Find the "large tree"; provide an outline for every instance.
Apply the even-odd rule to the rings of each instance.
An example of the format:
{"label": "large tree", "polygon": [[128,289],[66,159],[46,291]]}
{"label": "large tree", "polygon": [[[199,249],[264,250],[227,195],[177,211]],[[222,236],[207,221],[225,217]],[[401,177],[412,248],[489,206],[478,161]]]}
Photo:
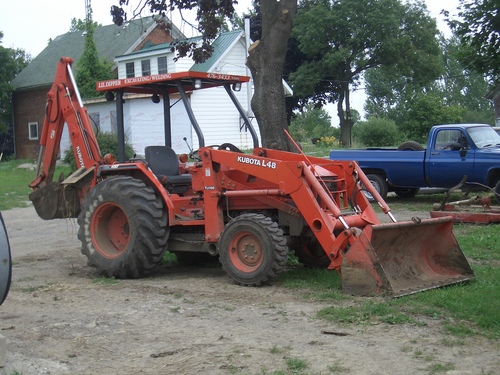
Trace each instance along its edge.
{"label": "large tree", "polygon": [[435,21],[429,15],[424,3],[418,0],[403,3],[399,0],[381,0],[377,1],[353,0],[334,1],[326,0],[304,0],[297,14],[293,34],[298,40],[300,49],[307,55],[308,60],[290,77],[295,93],[321,103],[336,102],[341,131],[340,143],[349,146],[351,142],[351,132],[353,124],[350,105],[350,93],[359,83],[364,71],[381,66],[393,67],[412,79],[431,74],[440,74],[439,48],[437,40],[438,32]]}
{"label": "large tree", "polygon": [[[267,0],[261,2],[262,30],[260,37],[250,48],[247,63],[254,80],[254,95],[252,99],[252,108],[258,123],[264,146],[272,148],[289,149],[290,145],[283,131],[287,126],[287,118],[284,92],[282,82],[283,69],[288,39],[292,29],[292,23],[296,12],[297,0]],[[190,56],[196,63],[206,60],[212,52],[212,43],[223,26],[224,18],[233,18],[236,1],[190,0],[136,0],[137,4],[136,9],[141,10],[147,8],[154,14],[165,15],[168,11],[179,10],[195,10],[197,23],[196,27],[202,36],[202,43],[198,45],[184,41],[176,41],[176,48],[179,57]],[[115,23],[119,25],[127,20],[127,15],[122,5],[128,5],[129,0],[117,0],[119,5],[111,7],[111,12]]]}
{"label": "large tree", "polygon": [[459,11],[456,18],[447,11],[443,12],[447,18],[447,22],[451,28],[459,38],[463,47],[461,51],[460,58],[464,65],[481,73],[487,74],[494,82],[500,82],[500,9],[498,0],[460,0]]}
{"label": "large tree", "polygon": [[446,103],[450,105],[459,105],[470,111],[479,112],[491,112],[493,119],[493,109],[490,101],[486,100],[484,96],[489,89],[488,81],[483,73],[479,73],[463,62],[462,57],[464,47],[457,36],[453,35],[450,38],[442,40],[441,45],[443,56],[444,74],[439,82],[438,89],[441,91]]}
{"label": "large tree", "polygon": [[411,81],[392,67],[380,67],[372,69],[365,74],[365,81],[367,97],[365,108],[367,117],[386,117],[396,122],[401,131],[405,132],[407,136],[415,139],[424,140],[429,128],[433,125],[441,123],[462,122],[466,121],[492,123],[494,116],[491,104],[483,97],[489,88],[484,76],[464,67],[457,57],[461,47],[453,35],[450,39],[441,39],[442,66],[443,74],[435,80],[431,75],[425,79]]}
{"label": "large tree", "polygon": [[285,98],[282,80],[288,41],[292,29],[293,19],[295,15],[297,4],[296,0],[282,0],[280,1],[262,1],[260,5],[262,24],[261,39],[256,41],[250,46],[247,64],[254,80],[255,90],[252,100],[252,109],[256,117],[265,147],[289,150],[289,143],[283,131],[287,126],[287,116]]}

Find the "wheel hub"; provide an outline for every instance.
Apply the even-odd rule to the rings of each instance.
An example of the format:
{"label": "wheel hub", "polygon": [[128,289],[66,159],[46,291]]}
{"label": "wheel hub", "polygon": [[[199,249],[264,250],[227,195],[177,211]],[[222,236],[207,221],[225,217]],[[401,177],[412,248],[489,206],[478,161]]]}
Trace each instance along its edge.
{"label": "wheel hub", "polygon": [[263,252],[260,243],[253,235],[246,233],[247,234],[242,234],[236,238],[235,238],[231,247],[231,256],[235,262],[246,268],[256,268],[262,262],[262,258]]}
{"label": "wheel hub", "polygon": [[123,210],[118,205],[112,204],[104,204],[97,208],[93,216],[91,225],[93,241],[97,250],[104,256],[111,259],[119,257],[125,250],[130,239],[130,231],[128,218]]}

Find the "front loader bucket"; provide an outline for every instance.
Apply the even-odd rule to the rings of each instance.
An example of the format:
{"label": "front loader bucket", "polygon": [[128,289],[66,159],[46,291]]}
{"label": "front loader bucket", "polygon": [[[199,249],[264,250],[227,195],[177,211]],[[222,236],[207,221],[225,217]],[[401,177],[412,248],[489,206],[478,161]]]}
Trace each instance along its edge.
{"label": "front loader bucket", "polygon": [[342,276],[343,292],[347,294],[358,295],[372,295],[385,294],[397,297],[447,285],[463,282],[474,278],[474,274],[452,232],[453,221],[450,217],[385,224],[369,225],[359,234],[357,239],[343,256],[341,272]]}

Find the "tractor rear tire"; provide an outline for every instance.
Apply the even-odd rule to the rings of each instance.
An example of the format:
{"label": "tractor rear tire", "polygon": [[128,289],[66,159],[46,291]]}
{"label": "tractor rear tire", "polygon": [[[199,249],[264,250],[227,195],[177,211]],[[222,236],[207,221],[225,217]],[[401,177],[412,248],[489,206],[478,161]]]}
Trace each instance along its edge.
{"label": "tractor rear tire", "polygon": [[288,249],[283,232],[271,218],[261,214],[250,213],[243,214],[232,220],[224,228],[219,245],[219,259],[225,271],[236,283],[246,286],[257,286],[269,284],[284,270],[287,261]]}
{"label": "tractor rear tire", "polygon": [[110,177],[92,188],[84,200],[82,206],[82,210],[78,218],[79,229],[78,237],[82,244],[81,252],[88,257],[88,265],[96,268],[98,273],[107,277],[128,278],[138,278],[146,275],[162,262],[162,256],[166,250],[169,233],[168,220],[168,213],[163,204],[152,188],[148,187],[140,180],[125,176]]}

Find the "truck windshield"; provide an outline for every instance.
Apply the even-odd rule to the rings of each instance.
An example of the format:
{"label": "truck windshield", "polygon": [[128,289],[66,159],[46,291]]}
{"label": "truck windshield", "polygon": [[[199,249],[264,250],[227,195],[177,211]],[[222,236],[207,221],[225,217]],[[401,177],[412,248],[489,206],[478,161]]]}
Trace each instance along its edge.
{"label": "truck windshield", "polygon": [[479,148],[500,147],[500,136],[493,128],[484,126],[485,127],[474,127],[467,129],[468,133],[477,147]]}

